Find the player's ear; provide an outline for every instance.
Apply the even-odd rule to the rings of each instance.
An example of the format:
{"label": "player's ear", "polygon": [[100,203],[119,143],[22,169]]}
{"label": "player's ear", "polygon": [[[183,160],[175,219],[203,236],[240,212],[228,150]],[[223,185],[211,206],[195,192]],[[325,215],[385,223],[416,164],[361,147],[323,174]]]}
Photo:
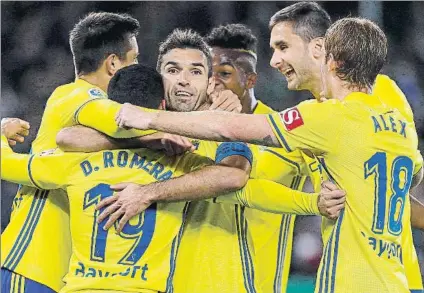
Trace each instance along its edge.
{"label": "player's ear", "polygon": [[247,75],[247,89],[251,89],[255,87],[257,79],[257,74],[253,72]]}
{"label": "player's ear", "polygon": [[309,46],[310,51],[312,55],[315,59],[319,59],[323,56],[324,52],[324,39],[323,37],[319,37],[310,41]]}
{"label": "player's ear", "polygon": [[113,76],[120,68],[121,63],[117,55],[113,54],[111,54],[106,58],[105,63],[108,75]]}

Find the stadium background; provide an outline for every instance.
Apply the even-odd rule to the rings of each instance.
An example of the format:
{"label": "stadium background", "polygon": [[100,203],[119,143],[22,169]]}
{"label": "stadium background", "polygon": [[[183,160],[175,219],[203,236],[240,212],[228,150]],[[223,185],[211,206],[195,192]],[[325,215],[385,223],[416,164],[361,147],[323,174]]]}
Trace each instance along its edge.
{"label": "stadium background", "polygon": [[[192,28],[205,35],[212,27],[220,24],[238,22],[248,25],[258,37],[258,82],[256,88],[256,96],[275,109],[280,110],[294,105],[303,100],[312,97],[308,93],[287,91],[284,79],[278,72],[269,66],[270,58],[268,20],[276,12],[291,2],[85,2],[1,2],[1,117],[18,117],[29,121],[31,125],[31,133],[24,144],[16,147],[18,152],[28,152],[38,129],[46,101],[52,91],[59,85],[70,82],[74,79],[73,63],[68,41],[68,33],[79,19],[87,13],[93,11],[126,12],[138,19],[141,25],[138,41],[140,51],[139,62],[155,66],[159,43],[176,27]],[[414,111],[417,129],[420,134],[420,150],[424,150],[424,79],[419,77],[424,76],[424,18],[420,16],[424,8],[424,2],[328,2],[319,3],[330,13],[333,20],[349,15],[366,17],[380,24],[388,36],[390,48],[388,62],[384,69],[398,84],[406,95]],[[292,276],[288,292],[311,292],[315,273],[321,253],[320,222],[319,217],[299,217],[296,224],[293,257]],[[1,229],[5,228],[9,220],[11,203],[17,188],[16,185],[1,182]],[[414,230],[414,238],[419,255],[422,271],[424,271],[424,233]],[[420,193],[424,195],[422,187]]]}

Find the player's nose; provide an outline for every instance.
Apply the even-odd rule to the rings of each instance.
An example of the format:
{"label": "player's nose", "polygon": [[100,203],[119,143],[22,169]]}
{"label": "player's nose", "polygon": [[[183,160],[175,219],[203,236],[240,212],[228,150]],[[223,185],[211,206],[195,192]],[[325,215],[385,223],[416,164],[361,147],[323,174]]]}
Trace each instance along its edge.
{"label": "player's nose", "polygon": [[282,59],[280,55],[275,51],[274,52],[270,60],[270,66],[274,68],[278,68],[282,62]]}
{"label": "player's nose", "polygon": [[186,73],[187,72],[182,71],[178,77],[177,81],[179,85],[184,86],[186,86],[190,84],[188,77]]}

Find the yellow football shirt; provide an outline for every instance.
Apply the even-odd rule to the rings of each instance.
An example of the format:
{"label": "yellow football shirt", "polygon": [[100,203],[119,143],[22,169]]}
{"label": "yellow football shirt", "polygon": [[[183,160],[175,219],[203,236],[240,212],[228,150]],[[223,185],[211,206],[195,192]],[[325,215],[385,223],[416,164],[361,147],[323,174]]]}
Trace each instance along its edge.
{"label": "yellow football shirt", "polygon": [[[191,203],[177,261],[177,268],[174,280],[176,293],[181,292],[190,293],[205,292],[284,292],[287,284],[291,258],[291,249],[293,236],[294,214],[279,215],[242,206],[262,207],[268,204],[281,208],[278,204],[282,197],[278,198],[276,191],[288,192],[280,186],[263,181],[249,181],[246,188],[239,192],[238,198],[224,196],[217,199],[218,205],[203,201]],[[270,149],[263,156],[255,157],[263,152],[257,150],[256,146],[252,146],[254,162],[252,170],[252,178],[267,179],[298,189],[302,188],[305,177],[300,175],[300,166],[303,161],[299,151],[289,155],[282,149]],[[311,208],[311,201],[297,201],[298,205],[290,205],[292,198],[288,197],[284,207],[294,213],[296,207],[301,209],[295,212],[310,214],[319,214],[315,205]],[[218,144],[204,141],[195,141],[198,147],[197,152],[214,160]],[[259,101],[254,113],[270,113],[275,112]],[[278,172],[271,172],[277,168],[268,168],[277,161],[281,166]],[[230,204],[237,200],[243,205],[236,205]],[[252,196],[246,200],[246,195]],[[312,202],[316,203],[316,196]]]}
{"label": "yellow football shirt", "polygon": [[[405,96],[396,83],[387,76],[381,74],[377,76],[373,90],[373,94],[378,96],[381,100],[383,102],[390,107],[398,109],[408,122],[414,123],[413,112]],[[413,241],[412,230],[407,228],[402,235],[403,261],[410,290],[423,290],[423,285],[420,267]],[[406,206],[405,209],[405,217],[410,218],[410,208]]]}
{"label": "yellow football shirt", "polygon": [[398,109],[399,111],[405,118],[409,122],[414,122],[413,113],[411,108],[405,96],[401,90],[394,81],[387,76],[382,74],[379,74],[376,79],[373,89],[373,95],[380,97],[381,101],[390,107]]}
{"label": "yellow football shirt", "polygon": [[[19,189],[15,199],[10,222],[1,235],[1,266],[58,291],[64,284],[62,280],[67,271],[71,250],[69,223],[69,204],[66,195],[63,191],[46,191],[24,186]],[[152,133],[152,131],[145,132],[121,130],[117,128],[114,119],[115,114],[119,109],[119,105],[107,99],[105,93],[100,89],[81,79],[77,79],[75,82],[58,87],[48,99],[40,127],[36,138],[32,144],[32,153],[39,153],[56,147],[56,135],[62,128],[78,124],[75,118],[82,120],[84,125],[95,128],[111,136],[130,137]],[[102,109],[107,111],[90,113],[92,103],[103,105]]]}
{"label": "yellow football shirt", "polygon": [[[180,247],[178,252],[174,283],[174,293],[181,293],[248,292],[254,285],[252,279],[248,279],[244,276],[249,272],[253,264],[247,260],[245,253],[251,255],[247,242],[246,235],[237,233],[240,227],[235,214],[239,212],[240,206],[230,203],[217,203],[202,201],[195,201],[190,203],[187,220],[184,228]],[[197,147],[195,153],[215,160],[218,143],[199,140],[194,140],[193,144]],[[232,202],[238,202],[233,197]]]}
{"label": "yellow football shirt", "polygon": [[59,153],[47,155],[28,155],[16,154],[6,146],[7,142],[2,135],[2,178],[22,184],[28,184],[45,189],[63,188],[67,192],[70,203],[70,221],[73,249],[68,273],[65,278],[66,284],[60,292],[89,292],[93,290],[136,292],[172,292],[172,277],[175,270],[175,263],[182,234],[182,228],[188,209],[188,203],[158,203],[151,206],[143,213],[131,219],[119,235],[115,233],[115,226],[106,231],[102,228],[106,221],[97,224],[96,219],[101,212],[95,209],[97,202],[114,194],[109,185],[121,182],[133,182],[145,184],[177,177],[213,162],[208,158],[193,154],[173,157],[167,157],[161,153],[145,149],[135,150],[118,150],[93,153]]}
{"label": "yellow football shirt", "polygon": [[[254,252],[256,279],[257,286],[263,292],[285,292],[287,286],[291,261],[291,257],[295,216],[294,214],[275,214],[247,208],[244,211],[249,239],[249,243]],[[271,148],[263,148],[252,145],[251,148],[254,155],[255,163],[252,169],[251,177],[271,180],[297,190],[302,190],[306,177],[302,175],[301,171],[303,159],[298,151],[289,154],[283,150]],[[271,108],[259,101],[253,114],[263,114],[276,113]],[[260,193],[255,196],[262,196]]]}
{"label": "yellow football shirt", "polygon": [[322,103],[311,101],[301,103],[296,107],[288,109],[278,114],[268,115],[269,124],[283,147],[288,151],[295,149],[308,149],[323,157],[322,166],[339,187],[347,192],[346,206],[337,221],[326,221],[323,230],[324,252],[318,272],[315,292],[409,292],[408,285],[402,260],[401,234],[410,226],[410,220],[403,216],[403,212],[409,201],[408,192],[412,177],[422,166],[422,157],[417,157],[417,135],[413,126],[395,109],[390,108],[383,104],[378,97],[359,93],[352,93],[342,101],[332,100]]}

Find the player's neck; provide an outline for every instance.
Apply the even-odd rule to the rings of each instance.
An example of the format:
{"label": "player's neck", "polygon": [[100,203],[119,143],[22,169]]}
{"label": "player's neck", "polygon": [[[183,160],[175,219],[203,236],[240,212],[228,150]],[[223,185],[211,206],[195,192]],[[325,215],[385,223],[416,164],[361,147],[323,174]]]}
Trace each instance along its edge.
{"label": "player's neck", "polygon": [[350,94],[354,93],[355,92],[361,92],[366,94],[370,94],[371,93],[371,89],[370,88],[358,86],[351,83],[340,80],[339,80],[332,82],[331,88],[332,98],[342,100]]}
{"label": "player's neck", "polygon": [[314,75],[312,79],[311,77],[310,84],[310,85],[304,89],[309,89],[310,92],[317,100],[320,96],[321,91],[322,93],[322,87],[321,76],[319,75]]}
{"label": "player's neck", "polygon": [[111,78],[108,76],[104,76],[101,74],[96,72],[94,73],[87,74],[85,75],[81,75],[77,77],[93,85],[98,87],[104,91],[105,92],[107,92],[108,85],[110,81]]}

